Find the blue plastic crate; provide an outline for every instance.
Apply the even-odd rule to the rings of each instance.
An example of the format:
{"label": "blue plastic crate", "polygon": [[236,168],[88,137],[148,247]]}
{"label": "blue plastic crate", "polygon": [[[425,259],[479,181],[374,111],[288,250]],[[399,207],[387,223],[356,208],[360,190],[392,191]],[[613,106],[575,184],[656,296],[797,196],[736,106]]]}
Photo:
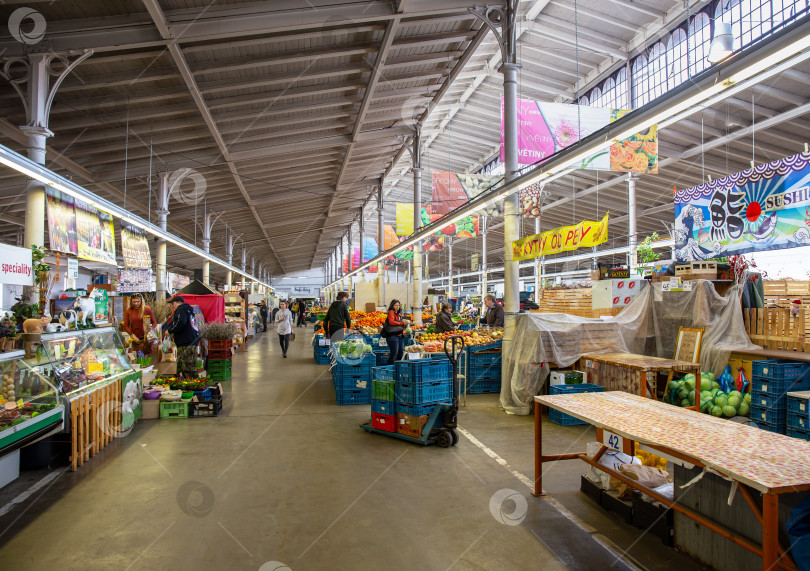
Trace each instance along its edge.
{"label": "blue plastic crate", "polygon": [[425,382],[452,379],[452,367],[449,360],[421,359],[409,360],[399,361],[395,363],[395,380],[398,382]]}
{"label": "blue plastic crate", "polygon": [[466,324],[459,324],[458,326],[458,330],[461,331],[470,331],[476,328],[476,324],[474,323],[468,323]]}
{"label": "blue plastic crate", "polygon": [[788,427],[787,430],[787,436],[807,441],[810,441],[810,431],[799,430],[794,428]]}
{"label": "blue plastic crate", "polygon": [[787,409],[787,396],[784,394],[762,392],[757,390],[753,390],[750,392],[751,396],[751,408],[756,407],[767,410],[779,410],[784,413]]}
{"label": "blue plastic crate", "polygon": [[788,413],[792,412],[806,415],[810,414],[810,400],[806,397],[803,398],[795,396],[787,395],[787,407]]}
{"label": "blue plastic crate", "polygon": [[439,360],[446,359],[449,363],[449,359],[447,355],[442,351],[443,352],[435,353],[430,353],[428,357],[435,360]]}
{"label": "blue plastic crate", "polygon": [[438,404],[450,404],[450,401],[445,401],[445,403],[440,403],[418,404],[413,405],[404,403],[397,403],[397,413],[407,414],[413,416],[419,416],[427,414],[431,414],[434,408]]}
{"label": "blue plastic crate", "polygon": [[327,365],[331,363],[330,357],[327,355],[321,356],[316,354],[315,359],[316,364],[325,365]]}
{"label": "blue plastic crate", "polygon": [[395,367],[391,366],[381,366],[379,367],[374,367],[372,370],[372,378],[381,381],[394,381]]}
{"label": "blue plastic crate", "polygon": [[491,380],[483,379],[485,380],[477,380],[470,382],[468,380],[467,390],[467,394],[499,394],[501,391],[501,379]]}
{"label": "blue plastic crate", "polygon": [[337,356],[333,353],[330,353],[330,357],[336,362],[336,366],[356,367],[361,366],[372,367],[376,366],[376,358],[373,352],[369,352],[360,358],[351,357]]}
{"label": "blue plastic crate", "polygon": [[390,354],[387,350],[386,352],[382,353],[375,352],[376,363],[377,367],[382,367],[387,366]]}
{"label": "blue plastic crate", "polygon": [[199,402],[209,401],[212,397],[212,391],[209,387],[202,391],[193,391],[194,395]]}
{"label": "blue plastic crate", "polygon": [[343,365],[338,365],[332,368],[332,372],[333,382],[336,389],[351,390],[357,389],[370,390],[372,383],[372,368],[364,366],[354,367]]}
{"label": "blue plastic crate", "polygon": [[553,395],[556,394],[569,394],[595,392],[604,392],[604,387],[599,385],[584,383],[572,385],[551,385],[550,388],[549,393]]}
{"label": "blue plastic crate", "polygon": [[803,413],[798,413],[788,412],[787,419],[787,427],[803,431],[807,431],[810,430],[810,417],[807,412]]}
{"label": "blue plastic crate", "polygon": [[499,382],[502,377],[502,371],[500,363],[495,364],[481,365],[468,365],[467,376],[468,381],[489,380],[493,381],[498,380]]}
{"label": "blue plastic crate", "polygon": [[502,360],[502,352],[488,352],[477,352],[469,354],[468,361],[471,366],[484,366],[497,364],[499,367]]}
{"label": "blue plastic crate", "polygon": [[372,398],[371,403],[371,412],[376,413],[388,415],[395,416],[397,412],[397,403],[393,401]]}
{"label": "blue plastic crate", "polygon": [[366,343],[373,346],[374,348],[378,344],[381,337],[379,334],[367,335],[369,334],[363,334],[363,337]]}
{"label": "blue plastic crate", "polygon": [[788,392],[806,390],[810,389],[810,363],[805,363],[782,360],[761,360],[752,362],[752,378],[751,389],[763,392],[783,394]]}
{"label": "blue plastic crate", "polygon": [[771,409],[755,406],[752,404],[750,410],[750,416],[751,420],[759,425],[762,423],[778,427],[780,433],[784,434],[787,420],[786,408],[776,409]]}
{"label": "blue plastic crate", "polygon": [[465,350],[470,354],[479,352],[486,351],[502,347],[502,339],[499,339],[488,343],[471,346],[466,347]]}
{"label": "blue plastic crate", "polygon": [[574,417],[561,412],[554,409],[549,409],[550,420],[554,423],[560,425],[564,426],[579,425],[584,425],[589,424]]}
{"label": "blue plastic crate", "polygon": [[453,384],[451,379],[438,381],[417,383],[413,382],[398,382],[396,385],[396,393],[397,401],[401,403],[412,404],[422,404],[446,401],[453,398]]}
{"label": "blue plastic crate", "polygon": [[765,422],[755,421],[756,426],[761,429],[770,432],[780,434],[786,434],[786,428],[784,424],[779,425]]}
{"label": "blue plastic crate", "polygon": [[371,389],[366,390],[336,390],[336,403],[339,405],[368,405],[371,401]]}

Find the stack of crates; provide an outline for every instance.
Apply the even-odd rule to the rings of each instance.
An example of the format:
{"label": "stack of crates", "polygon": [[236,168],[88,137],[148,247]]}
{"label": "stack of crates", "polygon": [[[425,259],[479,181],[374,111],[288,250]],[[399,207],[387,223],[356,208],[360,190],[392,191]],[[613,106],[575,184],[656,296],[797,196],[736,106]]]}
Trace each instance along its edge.
{"label": "stack of crates", "polygon": [[810,363],[806,363],[784,360],[760,360],[752,362],[751,403],[750,412],[751,420],[756,423],[759,428],[784,435],[787,428],[787,393],[797,391],[810,390]]}
{"label": "stack of crates", "polygon": [[810,441],[810,391],[800,391],[787,393],[787,435],[799,439]]}
{"label": "stack of crates", "polygon": [[333,384],[336,395],[336,401],[338,405],[347,405],[370,404],[372,391],[372,369],[376,363],[373,355],[368,355],[356,364],[335,364],[332,369]]}
{"label": "stack of crates", "polygon": [[212,339],[208,341],[207,362],[206,371],[209,378],[216,381],[227,381],[231,379],[232,347],[232,340],[218,340]]}
{"label": "stack of crates", "polygon": [[314,357],[316,364],[330,364],[329,349],[330,349],[329,345],[322,345],[325,339],[324,335],[318,334],[315,336],[314,353]]}
{"label": "stack of crates", "polygon": [[502,376],[501,367],[502,358],[501,349],[502,341],[498,340],[491,343],[472,346],[465,348],[466,356],[466,366],[467,394],[487,394],[500,393]]}
{"label": "stack of crates", "polygon": [[[549,388],[549,395],[562,394],[588,393],[591,392],[604,392],[604,387],[599,385],[583,383],[572,385],[551,385]],[[549,410],[550,420],[556,424],[564,426],[577,425],[583,425],[587,423],[576,418],[551,408]]]}
{"label": "stack of crates", "polygon": [[396,404],[395,371],[395,366],[381,366],[372,369],[372,398],[371,402],[372,422],[372,427],[389,432],[397,432]]}
{"label": "stack of crates", "polygon": [[396,406],[397,432],[417,439],[436,404],[451,403],[453,396],[452,367],[448,359],[418,359],[400,361],[395,364],[394,370]]}
{"label": "stack of crates", "polygon": [[382,338],[380,335],[369,336],[371,337],[368,342],[372,347],[376,360],[377,367],[382,367],[387,365],[390,353],[389,347],[385,341],[381,346],[380,342]]}

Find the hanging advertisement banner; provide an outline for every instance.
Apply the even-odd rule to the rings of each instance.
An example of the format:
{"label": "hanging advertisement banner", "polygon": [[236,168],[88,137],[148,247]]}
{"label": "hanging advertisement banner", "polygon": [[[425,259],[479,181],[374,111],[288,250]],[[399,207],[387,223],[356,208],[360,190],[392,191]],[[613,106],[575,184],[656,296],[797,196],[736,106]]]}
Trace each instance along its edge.
{"label": "hanging advertisement banner", "polygon": [[[445,236],[460,238],[469,238],[476,237],[479,233],[479,216],[472,215],[461,219],[440,229],[435,235],[436,237]],[[397,224],[396,235],[401,236],[410,236],[413,232],[413,205],[406,203],[396,203]],[[426,226],[440,219],[445,214],[429,213],[426,208],[421,208],[421,225]],[[443,249],[443,241],[435,240],[431,237],[425,241],[433,251]]]}
{"label": "hanging advertisement banner", "polygon": [[150,251],[146,234],[143,230],[134,227],[129,225],[121,225],[121,237],[122,253],[125,267],[131,269],[150,269],[152,264]]}
{"label": "hanging advertisement banner", "polygon": [[[387,250],[396,246],[403,240],[406,239],[404,237],[400,238],[395,231],[395,229],[390,225],[384,225],[384,249]],[[392,256],[388,256],[387,260],[393,261],[400,260],[409,260],[413,259],[413,251],[412,246],[396,253]]]}
{"label": "hanging advertisement banner", "polygon": [[4,244],[0,244],[0,284],[10,284],[28,286],[34,285],[32,254],[32,250],[28,248],[22,248]]}
{"label": "hanging advertisement banner", "polygon": [[112,219],[111,215],[103,213],[77,199],[74,206],[76,217],[76,229],[78,248],[78,256],[84,259],[116,265],[114,242],[114,233],[112,227]]}
{"label": "hanging advertisement banner", "polygon": [[753,252],[784,249],[810,245],[810,153],[801,153],[682,191],[675,191],[675,237],[676,259],[680,261],[694,261]]}
{"label": "hanging advertisement banner", "polygon": [[606,214],[601,221],[584,221],[575,225],[562,227],[518,240],[513,242],[513,259],[517,261],[529,259],[561,252],[575,250],[581,247],[589,247],[604,243],[607,239],[609,214]]}
{"label": "hanging advertisement banner", "polygon": [[[432,171],[432,197],[429,210],[431,214],[446,214],[459,207],[488,190],[501,185],[503,180],[503,176],[484,174],[461,174],[448,171]],[[497,203],[482,210],[480,214],[485,215],[498,216],[502,215],[502,203]]]}
{"label": "hanging advertisement banner", "polygon": [[118,269],[118,280],[116,290],[118,294],[140,292],[147,292],[154,291],[153,284],[155,283],[152,277],[152,273],[151,269]]}
{"label": "hanging advertisement banner", "polygon": [[413,203],[396,203],[396,236],[409,236],[413,233],[414,225],[414,207]]}
{"label": "hanging advertisement banner", "polygon": [[[631,111],[567,104],[539,102],[530,100],[518,99],[518,163],[525,165],[540,164],[551,155],[574,144],[625,115]],[[657,140],[657,125],[620,142],[606,143],[605,148],[582,160],[577,168],[584,169],[657,174],[658,157]],[[503,97],[501,103],[501,160],[504,161],[503,130]]]}
{"label": "hanging advertisement banner", "polygon": [[479,268],[479,255],[476,253],[472,254],[471,255],[471,271],[476,272]]}
{"label": "hanging advertisement banner", "polygon": [[76,232],[76,222],[73,198],[50,188],[46,190],[47,213],[49,232],[50,250],[76,255],[78,251]]}

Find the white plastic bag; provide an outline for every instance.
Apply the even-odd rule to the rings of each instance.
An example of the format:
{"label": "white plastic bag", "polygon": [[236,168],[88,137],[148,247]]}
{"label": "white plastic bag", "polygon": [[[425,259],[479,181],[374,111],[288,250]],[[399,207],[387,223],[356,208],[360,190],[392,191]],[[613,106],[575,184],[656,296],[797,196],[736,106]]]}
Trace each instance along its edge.
{"label": "white plastic bag", "polygon": [[[618,472],[619,468],[622,464],[641,464],[640,459],[614,450],[608,449],[599,460],[599,464]],[[606,490],[612,489],[610,485],[610,475],[594,467],[589,465],[587,476],[592,482],[597,483],[601,482],[603,488]],[[586,453],[590,458],[594,458],[603,445],[598,442],[589,442],[586,446]]]}

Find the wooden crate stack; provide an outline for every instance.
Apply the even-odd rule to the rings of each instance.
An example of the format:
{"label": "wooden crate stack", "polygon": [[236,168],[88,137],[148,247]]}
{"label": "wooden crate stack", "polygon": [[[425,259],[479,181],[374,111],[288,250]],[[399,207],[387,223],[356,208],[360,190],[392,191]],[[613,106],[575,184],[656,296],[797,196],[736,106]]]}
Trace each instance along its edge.
{"label": "wooden crate stack", "polygon": [[591,309],[592,292],[591,288],[579,288],[577,289],[543,289],[540,298],[537,302],[540,307],[538,310],[532,310],[533,313],[564,313],[581,317],[596,318],[603,316],[613,316],[618,314],[622,308],[602,309]]}

